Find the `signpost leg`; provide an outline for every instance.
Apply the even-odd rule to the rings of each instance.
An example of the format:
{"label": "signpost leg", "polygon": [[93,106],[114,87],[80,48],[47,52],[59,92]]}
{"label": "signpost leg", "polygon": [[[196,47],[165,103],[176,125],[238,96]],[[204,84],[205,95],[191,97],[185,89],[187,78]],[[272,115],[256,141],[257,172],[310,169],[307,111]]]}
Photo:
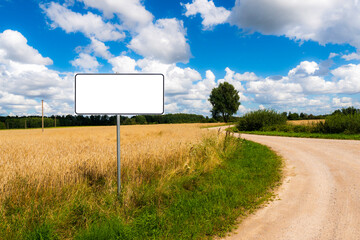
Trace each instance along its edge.
{"label": "signpost leg", "polygon": [[121,188],[121,173],[120,150],[120,115],[117,115],[117,190],[118,196],[120,196]]}

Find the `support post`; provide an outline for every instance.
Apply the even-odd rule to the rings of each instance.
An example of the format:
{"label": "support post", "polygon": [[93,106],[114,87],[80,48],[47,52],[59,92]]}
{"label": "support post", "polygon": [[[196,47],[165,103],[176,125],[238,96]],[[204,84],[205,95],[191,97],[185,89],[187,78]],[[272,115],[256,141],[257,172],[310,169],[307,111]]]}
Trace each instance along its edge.
{"label": "support post", "polygon": [[117,115],[117,190],[118,196],[120,196],[121,190],[121,169],[120,152],[120,115]]}
{"label": "support post", "polygon": [[56,114],[55,116],[55,129],[56,127]]}
{"label": "support post", "polygon": [[43,99],[42,101],[42,132],[44,132],[44,118],[43,105]]}

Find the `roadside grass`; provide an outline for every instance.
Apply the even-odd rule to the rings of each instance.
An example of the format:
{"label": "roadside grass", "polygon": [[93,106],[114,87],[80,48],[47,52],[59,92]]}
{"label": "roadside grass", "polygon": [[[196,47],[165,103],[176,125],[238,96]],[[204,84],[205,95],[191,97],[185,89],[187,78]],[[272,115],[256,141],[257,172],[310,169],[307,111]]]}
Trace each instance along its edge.
{"label": "roadside grass", "polygon": [[[154,178],[140,184],[134,184],[127,182],[119,199],[116,194],[116,182],[100,176],[91,176],[90,172],[85,181],[77,182],[70,184],[58,189],[54,188],[42,188],[35,184],[29,184],[26,178],[15,178],[12,186],[18,186],[19,191],[15,191],[6,196],[0,207],[0,239],[210,239],[217,235],[222,236],[233,228],[238,218],[254,210],[273,197],[272,190],[280,183],[282,161],[277,155],[266,147],[249,141],[228,136],[220,141],[213,138],[207,138],[192,148],[192,155],[203,157],[199,161],[170,176],[166,181]],[[213,158],[214,154],[219,156],[218,160]]]}
{"label": "roadside grass", "polygon": [[225,126],[235,124],[235,122],[231,123],[227,122],[229,123],[220,123],[212,125],[199,127],[202,129],[212,128],[217,127]]}
{"label": "roadside grass", "polygon": [[231,132],[243,133],[259,135],[280,136],[289,137],[310,138],[332,139],[355,140],[360,140],[360,134],[347,134],[343,133],[331,134],[319,133],[299,132],[293,132],[273,131],[238,131],[235,126],[230,128],[225,129]]}

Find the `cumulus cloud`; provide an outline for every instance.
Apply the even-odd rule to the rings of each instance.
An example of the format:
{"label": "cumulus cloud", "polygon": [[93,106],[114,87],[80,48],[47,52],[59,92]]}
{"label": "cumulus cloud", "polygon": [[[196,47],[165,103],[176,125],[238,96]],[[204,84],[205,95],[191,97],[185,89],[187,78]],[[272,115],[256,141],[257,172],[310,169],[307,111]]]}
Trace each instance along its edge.
{"label": "cumulus cloud", "polygon": [[[73,96],[73,74],[59,74],[58,72],[48,69],[45,65],[51,63],[51,59],[44,57],[35,49],[27,44],[27,40],[21,33],[9,30],[1,34],[0,43],[0,101],[2,113],[7,114],[11,113],[21,115],[36,111],[35,107],[39,105],[39,99],[44,99],[48,102],[53,102],[60,101],[63,103],[72,104]],[[17,45],[17,49],[23,49],[23,58],[19,58],[15,55],[7,54],[8,51],[13,51],[11,45],[9,46],[9,35]]]}
{"label": "cumulus cloud", "polygon": [[119,56],[117,57],[116,57],[109,59],[109,63],[113,66],[112,70],[113,72],[124,73],[128,73],[135,72],[136,62],[135,60],[127,56]]}
{"label": "cumulus cloud", "polygon": [[168,113],[177,113],[179,111],[179,107],[178,107],[177,103],[173,102],[174,103],[165,104],[164,109],[165,107],[165,114]]}
{"label": "cumulus cloud", "polygon": [[102,41],[109,41],[120,40],[124,38],[125,34],[119,30],[118,26],[114,25],[110,23],[105,23],[100,16],[89,12],[83,15],[79,13],[74,12],[63,6],[54,2],[50,2],[52,3],[40,5],[41,7],[52,22],[54,22],[50,25],[54,28],[59,27],[63,29],[66,33],[81,32],[88,37],[94,37]]}
{"label": "cumulus cloud", "polygon": [[204,29],[208,29],[218,24],[225,23],[228,18],[231,12],[222,7],[216,7],[213,1],[211,0],[193,0],[193,2],[192,3],[182,4],[184,5],[186,9],[185,16],[189,17],[195,15],[199,13],[203,19],[202,24],[204,27]]}
{"label": "cumulus cloud", "polygon": [[345,55],[344,55],[341,57],[347,61],[356,60],[360,60],[360,54],[358,53],[353,53]]}
{"label": "cumulus cloud", "polygon": [[303,41],[308,40],[318,41],[320,44],[333,43],[348,43],[356,47],[360,47],[360,6],[357,1],[349,0],[326,0],[310,1],[296,0],[290,1],[276,0],[272,1],[264,0],[237,0],[228,21],[242,29],[252,32],[256,31],[268,35],[275,35],[279,36],[284,35],[289,38]]}
{"label": "cumulus cloud", "polygon": [[77,32],[81,32],[87,37],[91,39],[91,44],[86,47],[78,47],[84,53],[107,59],[113,58],[104,42],[109,41],[122,40],[125,36],[125,31],[131,38],[127,47],[145,58],[161,61],[162,63],[169,64],[180,62],[187,63],[191,56],[190,47],[186,38],[186,30],[183,25],[183,22],[175,18],[169,19],[159,19],[153,22],[153,15],[145,9],[140,0],[106,0],[102,1],[88,0],[81,0],[88,8],[94,8],[103,12],[104,17],[112,19],[115,15],[119,17],[115,21],[120,20],[120,24],[114,24],[109,21],[105,23],[102,17],[91,12],[84,14],[74,12],[63,5],[53,2],[46,4],[39,4],[51,21],[52,28],[60,27],[68,33]]}
{"label": "cumulus cloud", "polygon": [[314,74],[318,69],[319,71],[319,67],[317,63],[313,61],[311,62],[307,61],[303,61],[297,66],[289,71],[289,76],[302,75],[300,76]]}
{"label": "cumulus cloud", "polygon": [[107,18],[112,18],[114,14],[118,15],[118,16],[124,24],[126,28],[131,29],[148,25],[152,22],[153,18],[152,14],[146,10],[139,0],[104,0],[100,1],[96,0],[80,0],[87,6],[101,10]]}
{"label": "cumulus cloud", "polygon": [[234,70],[233,72],[230,68],[227,67],[225,70],[226,74],[224,78],[225,79],[221,79],[217,82],[221,83],[226,81],[227,82],[233,85],[237,91],[238,90],[240,92],[244,92],[245,89],[244,88],[241,83],[241,79],[240,74],[236,74]]}
{"label": "cumulus cloud", "polygon": [[216,78],[212,71],[208,70],[205,74],[205,79],[196,70],[189,68],[183,68],[179,67],[174,64],[165,64],[158,61],[147,59],[141,59],[136,62],[138,67],[141,69],[141,72],[154,73],[162,73],[165,77],[165,112],[182,112],[206,114],[207,116],[210,112],[211,106],[208,100],[209,95],[211,91],[216,85]]}
{"label": "cumulus cloud", "polygon": [[100,57],[107,60],[113,57],[114,56],[110,53],[108,45],[107,47],[104,42],[100,41],[93,37],[90,38],[91,42],[91,43],[85,47],[79,46],[75,49],[76,52],[80,54],[81,53],[85,53],[89,55],[94,55],[92,56]]}
{"label": "cumulus cloud", "polygon": [[91,37],[91,43],[86,49],[87,52],[94,53],[95,55],[96,56],[101,57],[105,59],[108,59],[112,57],[112,54],[108,51],[109,47],[107,46],[102,42],[93,37]]}
{"label": "cumulus cloud", "polygon": [[0,62],[4,62],[5,60],[23,63],[35,64],[50,65],[53,63],[51,59],[47,57],[43,57],[37,50],[27,44],[27,40],[20,32],[12,30],[6,30],[2,33],[0,33]]}
{"label": "cumulus cloud", "polygon": [[343,97],[341,98],[333,98],[332,101],[333,106],[339,108],[344,108],[353,106],[352,99],[348,97]]}
{"label": "cumulus cloud", "polygon": [[[325,108],[330,111],[330,100],[326,94],[353,94],[360,93],[360,65],[352,64],[344,65],[328,71],[328,75],[318,75],[321,71],[321,65],[315,62],[303,61],[297,66],[289,71],[287,75],[274,79],[270,77],[253,81],[247,82],[245,93],[254,95],[254,101],[261,104],[265,104],[274,106],[278,108],[283,106],[286,110],[290,107],[306,107]],[[351,98],[346,97],[344,98],[334,98],[332,101],[332,107],[351,106]]]}
{"label": "cumulus cloud", "polygon": [[165,91],[167,95],[171,95],[186,94],[192,87],[192,83],[195,81],[201,80],[201,76],[200,73],[193,69],[189,68],[182,68],[178,67],[174,64],[165,64],[155,60],[147,59],[142,59],[137,61],[137,65],[140,67],[142,72],[153,73],[160,73],[164,74],[166,81],[165,87]]}
{"label": "cumulus cloud", "polygon": [[95,57],[90,55],[86,53],[80,53],[78,57],[72,61],[69,62],[73,65],[73,66],[78,68],[83,71],[88,72],[97,72],[97,70],[100,65]]}
{"label": "cumulus cloud", "polygon": [[333,76],[333,81],[335,82],[336,86],[336,87],[333,92],[338,93],[346,93],[351,94],[360,93],[360,64],[356,65],[357,64],[347,64],[349,65],[344,65],[333,70],[331,72]]}
{"label": "cumulus cloud", "polygon": [[238,81],[255,81],[260,79],[255,73],[251,72],[244,72],[243,74],[239,73],[237,73],[234,75],[234,79],[236,79]]}
{"label": "cumulus cloud", "polygon": [[330,53],[328,58],[330,59],[335,57],[339,55],[339,54],[331,52],[332,53]]}
{"label": "cumulus cloud", "polygon": [[191,57],[190,48],[185,37],[186,32],[183,26],[183,22],[174,18],[172,19],[160,19],[155,22],[155,24],[150,24],[143,28],[139,30],[138,34],[134,36],[130,43],[128,47],[146,58],[152,59],[160,61],[164,63],[171,63],[180,62],[187,63],[190,57]]}
{"label": "cumulus cloud", "polygon": [[247,108],[243,105],[240,105],[237,113],[244,114],[250,111],[251,110]]}

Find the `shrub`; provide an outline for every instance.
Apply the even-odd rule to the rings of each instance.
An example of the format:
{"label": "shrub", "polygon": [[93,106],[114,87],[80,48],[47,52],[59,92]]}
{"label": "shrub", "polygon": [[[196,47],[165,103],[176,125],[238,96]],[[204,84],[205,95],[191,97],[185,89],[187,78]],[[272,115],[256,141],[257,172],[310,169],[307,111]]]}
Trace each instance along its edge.
{"label": "shrub", "polygon": [[326,117],[325,122],[322,127],[322,131],[320,132],[329,133],[338,133],[355,134],[359,134],[360,132],[360,113],[348,114],[340,113],[336,113],[336,114]]}
{"label": "shrub", "polygon": [[269,110],[265,109],[266,110],[260,110],[251,112],[244,115],[240,120],[237,126],[238,129],[242,131],[251,131],[262,130],[270,126],[281,125],[285,125],[287,120],[287,118],[283,115],[278,113],[273,110]]}

